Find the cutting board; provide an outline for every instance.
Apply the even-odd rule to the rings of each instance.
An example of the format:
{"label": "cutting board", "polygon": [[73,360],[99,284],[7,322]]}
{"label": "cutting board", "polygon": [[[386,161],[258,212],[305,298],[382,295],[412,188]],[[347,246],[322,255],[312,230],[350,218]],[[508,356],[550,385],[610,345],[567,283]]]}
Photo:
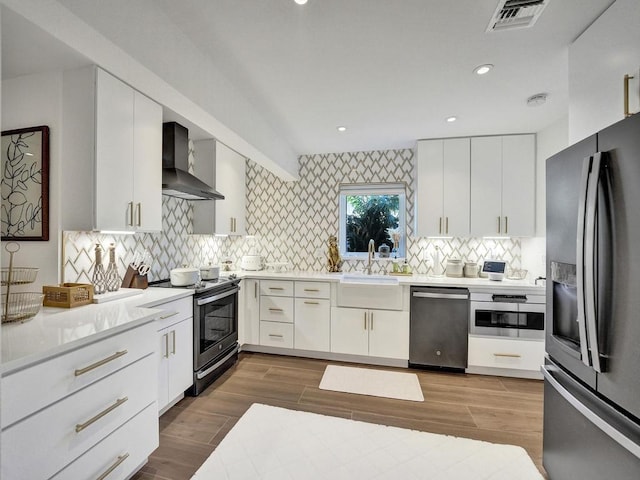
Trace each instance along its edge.
{"label": "cutting board", "polygon": [[103,294],[94,295],[93,302],[96,303],[102,303],[120,299],[133,296],[142,294],[144,290],[140,289],[130,288],[121,288],[117,291],[113,292],[107,292]]}

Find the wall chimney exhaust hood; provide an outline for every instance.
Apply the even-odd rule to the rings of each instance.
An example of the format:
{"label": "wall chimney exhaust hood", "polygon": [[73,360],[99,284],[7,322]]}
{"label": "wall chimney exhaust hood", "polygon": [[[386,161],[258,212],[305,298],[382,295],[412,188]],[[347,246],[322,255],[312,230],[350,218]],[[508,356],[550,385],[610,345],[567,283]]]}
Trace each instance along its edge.
{"label": "wall chimney exhaust hood", "polygon": [[162,194],[188,200],[220,200],[226,198],[214,189],[188,172],[188,129],[175,122],[168,122],[163,124],[163,143],[162,164],[163,168],[162,179]]}

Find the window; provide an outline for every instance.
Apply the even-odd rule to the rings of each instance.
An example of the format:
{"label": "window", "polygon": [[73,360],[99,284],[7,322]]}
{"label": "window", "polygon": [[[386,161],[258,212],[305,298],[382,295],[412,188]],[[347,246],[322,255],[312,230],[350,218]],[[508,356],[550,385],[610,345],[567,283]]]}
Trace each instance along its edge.
{"label": "window", "polygon": [[390,256],[404,257],[406,245],[405,238],[405,224],[406,202],[405,185],[401,183],[391,183],[387,184],[344,184],[340,186],[340,252],[343,257],[348,258],[367,257],[369,240],[374,239],[376,253],[381,244],[386,244],[390,249],[394,248],[394,237],[396,250]]}

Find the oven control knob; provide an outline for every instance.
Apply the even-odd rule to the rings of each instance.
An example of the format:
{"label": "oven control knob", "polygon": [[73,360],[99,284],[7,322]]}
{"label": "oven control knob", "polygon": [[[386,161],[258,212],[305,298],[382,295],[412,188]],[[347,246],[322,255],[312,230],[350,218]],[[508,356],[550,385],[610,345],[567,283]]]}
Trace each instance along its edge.
{"label": "oven control knob", "polygon": [[441,351],[439,350],[437,350],[436,353],[437,356],[440,356],[441,355]]}

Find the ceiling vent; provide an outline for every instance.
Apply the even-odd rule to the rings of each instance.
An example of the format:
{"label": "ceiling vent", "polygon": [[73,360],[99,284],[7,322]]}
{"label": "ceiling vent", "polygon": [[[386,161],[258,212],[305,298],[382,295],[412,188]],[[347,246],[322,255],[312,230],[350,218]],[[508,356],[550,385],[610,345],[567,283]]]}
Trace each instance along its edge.
{"label": "ceiling vent", "polygon": [[533,26],[550,0],[500,0],[495,12],[486,30],[488,32],[525,28]]}

